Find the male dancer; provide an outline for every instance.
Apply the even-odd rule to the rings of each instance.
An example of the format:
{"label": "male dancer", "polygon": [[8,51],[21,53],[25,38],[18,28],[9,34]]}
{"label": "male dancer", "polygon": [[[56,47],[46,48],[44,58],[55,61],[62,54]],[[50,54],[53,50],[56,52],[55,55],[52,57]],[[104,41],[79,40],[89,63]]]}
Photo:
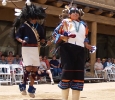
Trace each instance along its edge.
{"label": "male dancer", "polygon": [[75,5],[70,5],[72,6],[66,6],[66,10],[63,10],[63,14],[59,17],[62,18],[62,22],[54,31],[53,36],[55,40],[55,43],[59,42],[61,39],[62,41],[60,45],[60,51],[61,63],[63,68],[62,73],[61,80],[58,85],[62,90],[62,100],[68,100],[68,98],[70,87],[72,90],[72,100],[79,100],[80,92],[81,91],[83,90],[84,80],[84,66],[85,62],[84,47],[85,47],[91,51],[92,52],[93,52],[93,48],[95,50],[91,45],[88,44],[88,40],[87,40],[86,36],[88,33],[86,24],[82,21],[81,22],[81,17],[83,14],[82,10],[77,8]]}
{"label": "male dancer", "polygon": [[[37,76],[38,67],[40,66],[39,55],[40,42],[43,43],[45,43],[44,32],[43,28],[38,22],[38,20],[41,20],[45,18],[46,14],[45,15],[45,10],[41,7],[37,6],[33,4],[29,5],[26,5],[22,10],[20,16],[17,17],[17,21],[16,19],[14,25],[16,35],[16,39],[21,43],[22,43],[22,56],[24,65],[26,68],[26,72],[24,74],[24,79],[23,84],[22,82],[19,86],[20,92],[21,90],[22,95],[26,95],[27,94],[26,91],[26,85],[27,77],[30,78],[30,84],[28,89],[29,95],[30,97],[34,98],[35,96],[34,94],[36,90],[37,89],[33,87],[34,82],[35,78],[36,74]],[[18,29],[17,29],[18,27],[20,28]],[[20,25],[20,27],[18,26]],[[20,24],[21,23],[21,26]]]}

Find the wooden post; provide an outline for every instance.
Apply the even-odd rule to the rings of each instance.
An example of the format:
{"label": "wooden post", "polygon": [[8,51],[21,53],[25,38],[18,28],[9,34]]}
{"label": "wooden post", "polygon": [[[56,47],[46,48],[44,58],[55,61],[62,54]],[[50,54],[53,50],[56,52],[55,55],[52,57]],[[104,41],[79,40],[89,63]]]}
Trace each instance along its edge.
{"label": "wooden post", "polygon": [[[92,22],[91,33],[91,44],[92,46],[96,46],[97,32],[97,22]],[[93,75],[94,71],[94,65],[96,61],[96,52],[90,55],[91,61],[91,72]]]}

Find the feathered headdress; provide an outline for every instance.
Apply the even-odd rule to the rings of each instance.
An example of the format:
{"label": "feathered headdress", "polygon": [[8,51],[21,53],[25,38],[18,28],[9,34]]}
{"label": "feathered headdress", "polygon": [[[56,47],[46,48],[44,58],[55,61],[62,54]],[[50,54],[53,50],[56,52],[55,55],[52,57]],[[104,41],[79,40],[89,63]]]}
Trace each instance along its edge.
{"label": "feathered headdress", "polygon": [[15,13],[16,11],[15,16],[17,16],[15,20],[14,19],[13,30],[12,31],[14,32],[12,32],[14,36],[15,34],[19,28],[21,24],[22,24],[26,21],[27,21],[31,18],[32,19],[36,19],[41,20],[45,18],[46,17],[46,13],[45,12],[46,8],[42,8],[41,6],[37,6],[33,4],[27,5],[26,3],[26,7],[25,5],[22,9],[15,9]]}
{"label": "feathered headdress", "polygon": [[83,9],[78,9],[76,4],[73,4],[73,0],[72,0],[70,4],[65,6],[65,8],[66,9],[62,10],[62,14],[60,15],[59,16],[60,19],[63,19],[68,17],[69,15],[70,14],[75,11],[75,12],[79,13],[79,14],[81,18],[84,14],[85,13],[81,10]]}

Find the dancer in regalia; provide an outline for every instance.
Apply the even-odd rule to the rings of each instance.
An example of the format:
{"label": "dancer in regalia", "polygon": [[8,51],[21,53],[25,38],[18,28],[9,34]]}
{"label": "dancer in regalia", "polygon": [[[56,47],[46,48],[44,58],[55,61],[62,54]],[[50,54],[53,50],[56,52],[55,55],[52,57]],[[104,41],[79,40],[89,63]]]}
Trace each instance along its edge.
{"label": "dancer in regalia", "polygon": [[60,43],[60,53],[62,68],[63,68],[62,73],[61,80],[58,85],[62,90],[62,100],[68,100],[68,98],[70,87],[72,90],[72,100],[79,100],[80,92],[81,91],[83,90],[84,80],[84,74],[85,56],[85,52],[84,51],[85,47],[91,51],[89,52],[95,52],[95,48],[97,47],[89,45],[89,41],[86,37],[88,33],[88,29],[86,24],[85,22],[81,20],[81,16],[84,14],[82,10],[83,9],[78,9],[76,5],[68,5],[70,6],[66,6],[65,5],[66,9],[62,11],[62,15],[60,17],[62,21],[56,28],[54,31],[53,36],[55,43]]}
{"label": "dancer in regalia", "polygon": [[[45,13],[45,9],[39,6],[33,4],[29,5],[26,4],[26,5],[20,12],[20,14],[16,19],[14,25],[14,29],[16,39],[22,44],[22,56],[24,65],[26,70],[24,74],[24,79],[23,83],[19,84],[19,88],[22,94],[22,95],[26,95],[26,84],[27,78],[30,78],[30,82],[28,90],[29,96],[33,98],[35,97],[35,94],[36,88],[34,88],[33,83],[34,85],[35,75],[36,77],[38,70],[39,65],[40,67],[39,54],[40,46],[40,42],[43,43],[45,43],[45,38],[43,26],[38,23],[38,20],[42,20],[43,21],[46,15]],[[19,12],[18,10],[15,11],[17,11]]]}

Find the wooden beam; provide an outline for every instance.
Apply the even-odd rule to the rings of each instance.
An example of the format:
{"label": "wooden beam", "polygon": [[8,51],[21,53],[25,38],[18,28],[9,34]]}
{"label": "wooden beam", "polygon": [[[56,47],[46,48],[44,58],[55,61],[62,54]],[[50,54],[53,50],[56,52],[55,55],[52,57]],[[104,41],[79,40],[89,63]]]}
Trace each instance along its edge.
{"label": "wooden beam", "polygon": [[64,4],[63,3],[62,1],[55,1],[51,3],[53,4],[51,5],[57,6],[55,7],[60,7]]}
{"label": "wooden beam", "polygon": [[[49,7],[48,8],[46,11],[47,15],[48,14],[59,16],[60,13],[61,15],[61,13],[63,9],[64,8],[59,8],[52,6],[46,5],[35,3],[34,4],[47,8],[45,7]],[[25,1],[20,1],[22,2],[15,3],[15,4],[14,6],[11,2],[7,3],[7,5],[6,6],[2,6],[2,4],[0,2],[0,7],[6,8],[15,9],[16,8],[15,5],[19,8],[21,8],[25,6]]]}
{"label": "wooden beam", "polygon": [[[101,3],[98,2],[94,2],[94,0],[78,0],[74,0],[74,2],[80,4],[91,5],[91,6],[99,8],[100,7],[106,9],[115,11],[113,10],[115,10],[115,6],[113,6]],[[113,0],[106,0],[110,2]],[[105,1],[103,0],[98,0],[99,1]],[[68,0],[63,0],[66,1],[70,1]],[[96,0],[95,0],[96,1],[98,1]]]}
{"label": "wooden beam", "polygon": [[91,21],[89,22],[96,21],[98,23],[104,24],[111,25],[115,26],[115,18],[109,18],[104,16],[98,15],[93,14],[85,13],[83,17],[81,18],[87,21]]}
{"label": "wooden beam", "polygon": [[33,0],[38,3],[44,4],[49,0]]}
{"label": "wooden beam", "polygon": [[[103,16],[92,14],[88,13],[84,13],[86,14],[81,18],[87,21],[92,21],[90,22],[95,21],[98,23],[100,23],[110,25],[114,25],[115,27],[115,18],[110,18]],[[65,8],[59,8],[52,6],[45,5],[36,3],[34,4],[39,5],[43,7],[48,7],[48,10],[47,8],[46,13],[50,15],[58,16],[63,12],[61,11]],[[0,6],[2,6],[3,8],[12,9],[16,8],[12,3],[8,3],[4,8],[1,3],[0,2]],[[20,1],[22,2],[15,3],[18,7],[23,8],[21,7],[25,6],[25,1]],[[11,22],[11,18],[13,21],[13,17],[11,17],[10,20]],[[1,14],[0,16],[3,16],[2,18],[4,18],[4,16]],[[13,13],[12,15],[14,15]],[[7,16],[7,13],[6,14]]]}
{"label": "wooden beam", "polygon": [[83,10],[86,14],[87,13],[90,11],[90,7],[87,6],[83,8]]}
{"label": "wooden beam", "polygon": [[110,12],[103,14],[108,17],[112,17],[114,14],[113,12]]}
{"label": "wooden beam", "polygon": [[97,15],[99,15],[103,13],[103,10],[101,9],[99,9],[93,12],[93,13]]}

